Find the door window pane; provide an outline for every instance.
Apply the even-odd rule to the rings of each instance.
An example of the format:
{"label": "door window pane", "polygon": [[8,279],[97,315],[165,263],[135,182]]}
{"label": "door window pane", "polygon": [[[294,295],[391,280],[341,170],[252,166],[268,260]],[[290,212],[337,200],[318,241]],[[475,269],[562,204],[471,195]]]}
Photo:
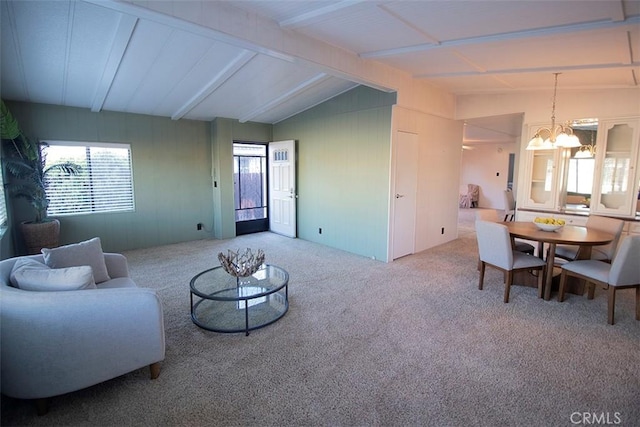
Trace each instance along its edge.
{"label": "door window pane", "polygon": [[236,221],[246,221],[267,218],[266,163],[266,146],[253,144],[241,144],[235,143],[234,148],[234,194],[236,214]]}

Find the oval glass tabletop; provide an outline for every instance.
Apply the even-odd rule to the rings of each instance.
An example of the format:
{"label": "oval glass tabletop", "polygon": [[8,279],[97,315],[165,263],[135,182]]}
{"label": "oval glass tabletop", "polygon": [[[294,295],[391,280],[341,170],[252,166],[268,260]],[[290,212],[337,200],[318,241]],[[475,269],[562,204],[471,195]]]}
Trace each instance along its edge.
{"label": "oval glass tabletop", "polygon": [[221,267],[217,267],[204,271],[193,277],[190,283],[191,293],[191,316],[194,323],[205,329],[218,332],[244,332],[248,335],[249,331],[271,324],[282,317],[288,309],[288,273],[280,267],[268,264],[263,264],[260,269],[250,276],[237,278],[229,274]]}

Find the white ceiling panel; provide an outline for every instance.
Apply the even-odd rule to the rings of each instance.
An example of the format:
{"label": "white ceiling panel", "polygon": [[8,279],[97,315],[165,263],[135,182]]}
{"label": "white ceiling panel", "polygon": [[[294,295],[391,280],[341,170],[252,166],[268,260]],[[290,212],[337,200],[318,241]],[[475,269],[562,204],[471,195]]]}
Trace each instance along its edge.
{"label": "white ceiling panel", "polygon": [[170,40],[175,30],[163,25],[148,21],[140,21],[137,25],[109,92],[104,105],[104,109],[116,111],[137,112],[130,109],[130,105],[141,89],[149,74],[153,72],[154,67],[161,67],[166,65],[157,61],[163,50]]}
{"label": "white ceiling panel", "polygon": [[413,1],[390,2],[387,7],[410,22],[442,41],[462,39],[538,29],[583,22],[590,22],[610,19],[621,7],[620,2],[607,0],[589,1],[588,7],[584,6],[586,2],[578,2],[569,0],[541,1],[433,1],[426,5]]}
{"label": "white ceiling panel", "polygon": [[[430,40],[422,33],[385,11],[387,7],[382,4],[378,5],[374,2],[365,2],[350,8],[327,14],[323,21],[297,26],[296,30],[311,37],[326,41],[331,44],[359,53],[393,48],[397,46],[408,46],[427,42]],[[372,29],[371,31],[362,31],[363,26]]]}
{"label": "white ceiling panel", "polygon": [[[459,53],[472,62],[489,71],[494,70],[504,70],[509,72],[513,70],[535,70],[540,68],[549,69],[556,67],[577,67],[586,65],[591,66],[606,64],[621,64],[621,51],[629,48],[626,40],[620,36],[620,32],[608,30],[583,34],[572,34],[542,37],[538,37],[534,39],[512,40],[487,43],[480,46],[463,46],[456,49]],[[513,53],[508,58],[501,54],[506,51]]]}
{"label": "white ceiling panel", "polygon": [[283,101],[273,108],[251,119],[253,121],[268,123],[276,123],[308,109],[325,101],[339,94],[347,91],[357,86],[356,83],[334,78],[328,78]]}
{"label": "white ceiling panel", "polygon": [[[62,102],[65,77],[65,68],[68,51],[68,34],[70,22],[69,16],[71,7],[70,3],[42,2],[37,2],[37,7],[20,3],[12,2],[7,5],[8,19],[7,25],[16,32],[13,38],[20,53],[19,60],[20,69],[18,70],[25,82],[26,91],[31,101],[36,102],[58,104]],[[42,24],[49,21],[49,25]]]}
{"label": "white ceiling panel", "polygon": [[324,10],[324,8],[336,5],[337,1],[333,0],[320,1],[316,0],[293,1],[271,0],[245,0],[232,3],[235,7],[246,10],[256,12],[261,15],[269,18],[277,22],[283,22],[296,17],[306,16],[308,13],[320,10]]}
{"label": "white ceiling panel", "polygon": [[0,62],[1,66],[0,79],[0,87],[2,90],[2,97],[7,99],[30,100],[26,86],[27,83],[22,71],[20,50],[17,39],[18,35],[14,28],[15,22],[9,18],[9,9],[10,3],[6,2],[0,2],[0,13],[2,17],[2,25],[0,25],[0,35],[2,42],[2,47],[0,50]]}
{"label": "white ceiling panel", "polygon": [[[129,110],[148,114],[152,114],[156,108],[169,94],[178,83],[182,81],[189,72],[207,52],[212,42],[205,38],[179,31],[174,31],[165,42],[142,80],[129,104]],[[222,64],[216,65],[219,69]]]}
{"label": "white ceiling panel", "polygon": [[91,106],[91,101],[100,77],[105,67],[105,60],[108,56],[112,45],[110,42],[117,29],[120,17],[106,10],[87,3],[77,2],[74,7],[67,67],[64,86],[65,90],[64,98],[62,102],[65,105],[88,108]]}
{"label": "white ceiling panel", "polygon": [[[247,51],[239,52],[238,48],[222,43],[209,41],[206,51],[184,63],[176,62],[185,72],[182,78],[174,80],[175,84],[158,104],[153,114],[169,117],[176,115],[197,119],[189,114],[192,109],[199,104],[206,95],[222,84],[227,76],[225,72],[225,66],[232,64]],[[211,119],[211,116],[197,116],[198,119]]]}
{"label": "white ceiling panel", "polygon": [[197,117],[205,115],[210,115],[235,118],[239,119],[249,113],[263,106],[303,81],[312,78],[316,72],[306,68],[266,56],[259,56],[253,59],[200,104],[192,110],[191,114]]}

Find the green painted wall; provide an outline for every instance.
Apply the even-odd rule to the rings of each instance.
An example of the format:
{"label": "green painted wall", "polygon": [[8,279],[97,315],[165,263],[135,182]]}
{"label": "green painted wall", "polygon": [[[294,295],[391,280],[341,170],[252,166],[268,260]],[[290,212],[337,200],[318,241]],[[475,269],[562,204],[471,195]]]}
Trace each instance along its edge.
{"label": "green painted wall", "polygon": [[396,100],[395,94],[385,93],[365,87],[358,87],[303,113],[275,125],[273,131],[274,140],[297,140],[298,160],[297,166],[298,212],[298,234],[300,238],[385,261],[387,254],[391,125],[391,109]]}
{"label": "green painted wall", "polygon": [[[62,107],[48,105],[8,102],[8,106],[26,134],[39,139],[127,143],[131,145],[134,172],[135,212],[82,215],[59,217],[61,224],[61,244],[70,243],[100,236],[105,251],[121,251],[129,249],[154,246],[209,237],[213,222],[213,212],[211,174],[211,131],[209,123],[185,120],[173,121],[169,119],[142,115],[107,112],[93,113],[86,109]],[[28,219],[20,205],[22,201],[13,201],[15,222]],[[205,225],[205,231],[197,231],[196,226],[200,222]],[[21,253],[19,241],[15,253]]]}

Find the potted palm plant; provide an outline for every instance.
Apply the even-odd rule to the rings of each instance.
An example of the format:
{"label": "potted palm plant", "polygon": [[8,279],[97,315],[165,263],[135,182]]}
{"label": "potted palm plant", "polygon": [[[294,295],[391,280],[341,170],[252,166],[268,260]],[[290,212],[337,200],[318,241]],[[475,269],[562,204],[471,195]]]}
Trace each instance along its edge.
{"label": "potted palm plant", "polygon": [[59,245],[60,224],[58,220],[47,217],[47,209],[49,205],[49,200],[47,196],[47,175],[54,171],[59,171],[70,176],[80,173],[80,166],[70,162],[63,162],[47,166],[45,156],[42,149],[46,143],[28,138],[20,129],[16,121],[2,100],[1,105],[1,135],[3,143],[3,165],[11,179],[7,186],[8,193],[13,197],[25,199],[33,210],[34,219],[20,223],[20,229],[28,254],[40,253],[43,247],[51,248]]}

